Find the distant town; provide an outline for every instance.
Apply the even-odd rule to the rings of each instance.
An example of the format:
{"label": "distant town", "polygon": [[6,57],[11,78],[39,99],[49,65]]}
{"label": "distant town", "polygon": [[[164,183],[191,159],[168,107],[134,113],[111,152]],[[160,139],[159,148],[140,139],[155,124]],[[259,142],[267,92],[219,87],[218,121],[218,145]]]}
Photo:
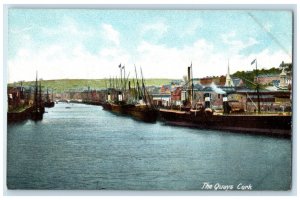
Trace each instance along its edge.
{"label": "distant town", "polygon": [[[291,112],[292,88],[292,63],[282,63],[275,69],[273,73],[265,73],[269,70],[261,70],[259,75],[255,76],[255,70],[251,72],[242,72],[245,74],[253,74],[252,81],[244,78],[237,77],[230,75],[230,67],[228,64],[228,71],[226,75],[197,78],[192,78],[190,85],[185,75],[182,80],[165,80],[170,83],[159,85],[145,85],[152,98],[154,104],[159,107],[180,110],[187,98],[188,91],[188,87],[193,86],[193,105],[200,104],[205,104],[205,94],[209,94],[211,101],[210,107],[216,111],[221,111],[223,104],[223,97],[227,97],[231,107],[231,112],[254,112],[258,110],[257,103],[257,92],[255,84],[259,84],[260,111],[265,112]],[[105,82],[106,86],[102,88],[93,88],[88,85],[84,89],[69,88],[64,91],[57,92],[51,88],[47,88],[42,85],[41,93],[42,102],[53,101],[68,101],[93,104],[100,104],[106,100],[107,88],[112,87],[112,83],[107,79]],[[8,112],[19,112],[33,105],[34,101],[34,85],[26,85],[22,82],[9,84],[7,91],[8,95]],[[240,71],[234,74],[241,74]]]}

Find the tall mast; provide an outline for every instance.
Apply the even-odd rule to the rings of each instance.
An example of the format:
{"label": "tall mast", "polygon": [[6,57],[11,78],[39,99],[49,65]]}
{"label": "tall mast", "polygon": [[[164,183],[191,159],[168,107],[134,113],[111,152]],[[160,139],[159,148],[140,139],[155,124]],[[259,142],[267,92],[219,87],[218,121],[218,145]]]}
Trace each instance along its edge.
{"label": "tall mast", "polygon": [[260,107],[260,101],[259,86],[258,77],[257,62],[257,58],[256,61],[256,84],[257,82],[256,86],[257,94],[258,108],[258,113],[260,113],[261,112]]}
{"label": "tall mast", "polygon": [[42,101],[41,88],[41,80],[39,83],[39,106],[41,109],[42,105]]}
{"label": "tall mast", "polygon": [[135,67],[136,81],[137,92],[138,100],[139,100],[140,95],[140,91],[138,79],[137,75],[136,66]]}
{"label": "tall mast", "polygon": [[52,95],[52,100],[50,101],[54,101],[53,98],[53,89],[51,89]]}
{"label": "tall mast", "polygon": [[143,98],[147,106],[148,103],[146,95],[146,90],[143,77],[142,68],[140,68],[142,80],[143,96]]}
{"label": "tall mast", "polygon": [[193,105],[193,93],[194,95],[193,91],[194,87],[193,80],[193,74],[192,65],[192,61],[191,63],[191,82],[192,80],[191,89],[192,89],[191,92],[191,108]]}
{"label": "tall mast", "polygon": [[36,77],[35,86],[34,101],[34,105],[36,113],[38,109],[38,98],[37,100],[38,92],[38,82],[37,81],[38,73],[36,70]]}
{"label": "tall mast", "polygon": [[122,69],[121,62],[119,66],[120,72],[120,80],[122,86]]}
{"label": "tall mast", "polygon": [[49,102],[49,98],[48,87],[47,88],[47,95],[46,93],[47,97],[46,95],[47,102]]}
{"label": "tall mast", "polygon": [[123,83],[124,81],[123,85],[123,88],[127,89],[126,88],[126,78],[125,65],[123,66],[124,72],[124,76]]}

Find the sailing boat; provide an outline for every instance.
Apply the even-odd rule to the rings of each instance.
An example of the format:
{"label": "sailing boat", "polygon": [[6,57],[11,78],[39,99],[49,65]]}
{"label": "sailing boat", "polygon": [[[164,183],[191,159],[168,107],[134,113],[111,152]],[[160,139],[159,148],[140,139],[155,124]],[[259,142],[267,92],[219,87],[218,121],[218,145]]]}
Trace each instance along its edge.
{"label": "sailing boat", "polygon": [[[44,106],[48,108],[54,107],[54,103],[52,99],[52,102],[49,97],[48,89],[47,87],[46,101],[45,103],[44,101]],[[53,100],[53,97],[52,98]]]}
{"label": "sailing boat", "polygon": [[[110,88],[107,88],[107,96],[106,103],[105,101],[102,105],[104,110],[108,110],[113,112],[117,114],[121,114],[123,115],[127,114],[128,107],[129,108],[133,106],[133,105],[128,103],[125,98],[125,93],[124,89],[126,89],[127,82],[125,78],[125,72],[124,73],[124,78],[122,77],[122,73],[123,69],[125,71],[125,66],[122,67],[121,64],[119,66],[121,74],[120,79],[113,79],[113,81],[110,80],[110,84]],[[112,81],[113,83],[111,84]],[[113,84],[113,88],[112,85],[112,84]]]}
{"label": "sailing boat", "polygon": [[[158,115],[158,111],[156,107],[155,107],[149,94],[145,86],[145,84],[143,76],[142,69],[141,68],[142,84],[141,88],[137,77],[137,72],[136,75],[136,83],[137,89],[136,96],[138,100],[134,105],[128,109],[128,114],[132,116],[133,118],[146,122],[156,122]],[[136,73],[136,68],[135,71]]]}
{"label": "sailing boat", "polygon": [[39,86],[39,90],[38,92],[38,87],[37,74],[36,76],[35,86],[34,99],[34,103],[33,110],[31,112],[31,119],[35,121],[42,120],[43,118],[44,110],[44,106],[42,105],[41,92],[41,85]]}
{"label": "sailing boat", "polygon": [[[137,83],[135,88],[131,88],[130,81],[128,81],[129,73],[127,79],[122,79],[122,72],[121,74],[121,78],[118,83],[118,78],[112,81],[110,80],[110,88],[107,88],[107,97],[106,102],[102,104],[104,110],[108,110],[118,114],[126,115],[131,116],[136,119],[146,122],[156,122],[158,115],[158,111],[153,105],[152,101],[148,92],[145,86],[144,80],[142,75],[142,85],[140,85],[137,75],[136,69],[135,68],[136,76],[136,81],[133,83]],[[124,69],[124,65],[121,69]],[[126,89],[128,85],[128,91]]]}

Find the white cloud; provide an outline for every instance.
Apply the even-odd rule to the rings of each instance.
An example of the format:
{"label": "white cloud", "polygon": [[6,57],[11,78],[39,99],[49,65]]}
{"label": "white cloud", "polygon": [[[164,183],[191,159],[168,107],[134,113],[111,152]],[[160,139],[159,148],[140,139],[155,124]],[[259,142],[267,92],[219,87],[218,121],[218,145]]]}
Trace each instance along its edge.
{"label": "white cloud", "polygon": [[[251,70],[254,68],[249,64],[254,58],[258,58],[258,67],[263,68],[278,67],[281,61],[291,62],[291,58],[282,51],[274,52],[267,49],[259,53],[246,56],[240,55],[238,51],[258,43],[254,38],[250,38],[245,42],[240,41],[235,39],[236,33],[232,32],[222,36],[223,42],[227,44],[231,54],[228,56],[228,51],[219,52],[212,43],[204,39],[198,39],[191,45],[180,48],[171,47],[146,40],[139,42],[136,48],[136,53],[130,52],[128,48],[120,46],[120,33],[109,24],[102,24],[103,40],[110,40],[109,45],[103,47],[96,53],[91,53],[84,45],[84,41],[88,34],[97,34],[97,30],[83,30],[71,21],[65,20],[66,28],[48,34],[55,34],[62,35],[67,37],[67,28],[71,29],[70,41],[77,40],[71,43],[61,43],[57,42],[47,46],[39,46],[38,51],[31,36],[25,34],[21,37],[23,42],[17,51],[15,56],[9,58],[8,62],[9,82],[24,80],[34,80],[36,70],[38,70],[40,77],[44,79],[79,78],[93,79],[119,76],[118,64],[123,63],[126,67],[126,73],[130,72],[131,77],[135,77],[134,68],[134,64],[142,67],[145,78],[182,78],[187,72],[187,67],[193,62],[193,71],[194,77],[199,77],[215,75],[225,75],[227,71],[227,59],[230,58],[230,67],[231,73],[240,70]],[[165,33],[168,29],[164,23],[158,22],[158,23],[150,25],[145,30],[157,32],[161,35]]]}
{"label": "white cloud", "polygon": [[[123,63],[126,67],[126,73],[130,72],[130,77],[134,77],[134,63],[139,68],[141,65],[145,78],[176,78],[180,79],[187,74],[187,67],[193,62],[193,73],[194,77],[200,77],[216,75],[225,75],[227,71],[227,67],[228,57],[225,52],[217,52],[213,45],[209,42],[203,39],[199,39],[189,46],[185,46],[182,48],[173,48],[163,45],[154,44],[143,40],[137,47],[137,52],[133,57],[127,49],[119,46],[112,46],[102,49],[96,54],[92,54],[82,45],[78,44],[71,49],[63,44],[57,44],[42,48],[38,51],[28,48],[21,48],[15,57],[8,61],[9,75],[9,82],[24,80],[34,80],[36,70],[38,70],[40,77],[46,80],[50,79],[73,78],[84,78],[88,79],[105,78],[119,76],[118,64]],[[246,56],[237,54],[230,57],[230,69],[231,73],[240,70],[253,70],[254,66],[250,64],[253,59],[257,57],[258,63],[258,68],[265,68],[278,67],[281,62],[291,62],[291,59],[282,50],[274,53],[266,49],[259,53]]]}
{"label": "white cloud", "polygon": [[145,24],[142,26],[141,31],[142,35],[156,39],[160,39],[164,34],[166,34],[169,28],[167,24],[166,24],[162,21],[158,21],[153,23]]}
{"label": "white cloud", "polygon": [[[163,45],[158,45],[143,41],[138,48],[138,52],[139,56],[137,60],[138,64],[143,67],[144,75],[147,78],[159,77],[176,78],[182,78],[182,76],[187,74],[187,68],[192,61],[193,65],[193,73],[194,77],[200,77],[217,75],[226,75],[227,71],[228,59],[226,52],[217,52],[212,44],[203,39],[200,39],[190,46],[186,46],[180,49],[178,48],[169,48]],[[281,51],[273,53],[267,49],[257,54],[247,56],[243,56],[238,54],[230,57],[230,71],[233,73],[239,70],[253,70],[254,66],[250,64],[254,57],[258,59],[258,69],[265,68],[278,67],[281,61],[292,62],[288,55]]]}
{"label": "white cloud", "polygon": [[196,31],[203,26],[203,21],[200,19],[196,19],[194,20],[189,23],[184,27],[183,28],[180,32],[180,34],[179,32],[180,37],[192,36],[192,35],[196,34]]}
{"label": "white cloud", "polygon": [[40,29],[42,35],[44,35],[47,37],[55,36],[61,38],[66,39],[73,38],[71,39],[81,40],[87,37],[89,37],[95,34],[96,32],[92,29],[84,26],[75,21],[73,18],[69,17],[63,17],[60,23],[55,26],[57,27],[45,27],[43,26],[39,27],[35,27]]}
{"label": "white cloud", "polygon": [[111,76],[119,75],[118,66],[120,62],[129,63],[129,55],[123,50],[116,48],[111,48],[103,49],[97,54],[92,54],[86,49],[82,45],[78,45],[71,49],[66,46],[60,45],[52,45],[44,48],[37,52],[29,48],[27,49],[24,48],[19,51],[17,56],[8,61],[9,76],[8,81],[11,82],[22,80],[34,80],[36,71],[39,71],[39,76],[45,80],[66,78],[87,79],[107,78]]}
{"label": "white cloud", "polygon": [[19,29],[11,29],[10,32],[14,34],[24,34],[24,33],[29,31],[33,29],[33,26],[29,26],[27,27],[26,27],[22,29],[18,30]]}
{"label": "white cloud", "polygon": [[249,38],[245,41],[240,40],[236,39],[236,33],[235,31],[231,31],[231,32],[225,34],[221,34],[221,38],[223,43],[227,45],[228,45],[228,56],[231,56],[237,54],[242,50],[246,48],[250,47],[256,44],[258,44],[258,41],[254,38],[251,37]]}
{"label": "white cloud", "polygon": [[120,35],[118,31],[114,29],[112,25],[108,24],[102,24],[103,34],[104,38],[105,37],[116,45],[119,45],[120,43]]}

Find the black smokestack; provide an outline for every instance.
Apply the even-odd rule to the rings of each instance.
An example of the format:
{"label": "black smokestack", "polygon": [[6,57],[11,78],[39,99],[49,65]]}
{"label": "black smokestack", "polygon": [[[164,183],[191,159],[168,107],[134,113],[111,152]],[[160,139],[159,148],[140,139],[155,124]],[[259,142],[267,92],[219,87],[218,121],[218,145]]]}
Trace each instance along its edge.
{"label": "black smokestack", "polygon": [[210,108],[210,93],[206,93],[204,94],[205,102],[205,108]]}
{"label": "black smokestack", "polygon": [[230,111],[230,107],[228,102],[228,98],[227,95],[223,95],[223,109],[225,114],[228,114]]}
{"label": "black smokestack", "polygon": [[191,67],[188,67],[188,100],[190,103],[191,95],[191,82],[190,84],[191,79],[190,74],[191,76]]}

